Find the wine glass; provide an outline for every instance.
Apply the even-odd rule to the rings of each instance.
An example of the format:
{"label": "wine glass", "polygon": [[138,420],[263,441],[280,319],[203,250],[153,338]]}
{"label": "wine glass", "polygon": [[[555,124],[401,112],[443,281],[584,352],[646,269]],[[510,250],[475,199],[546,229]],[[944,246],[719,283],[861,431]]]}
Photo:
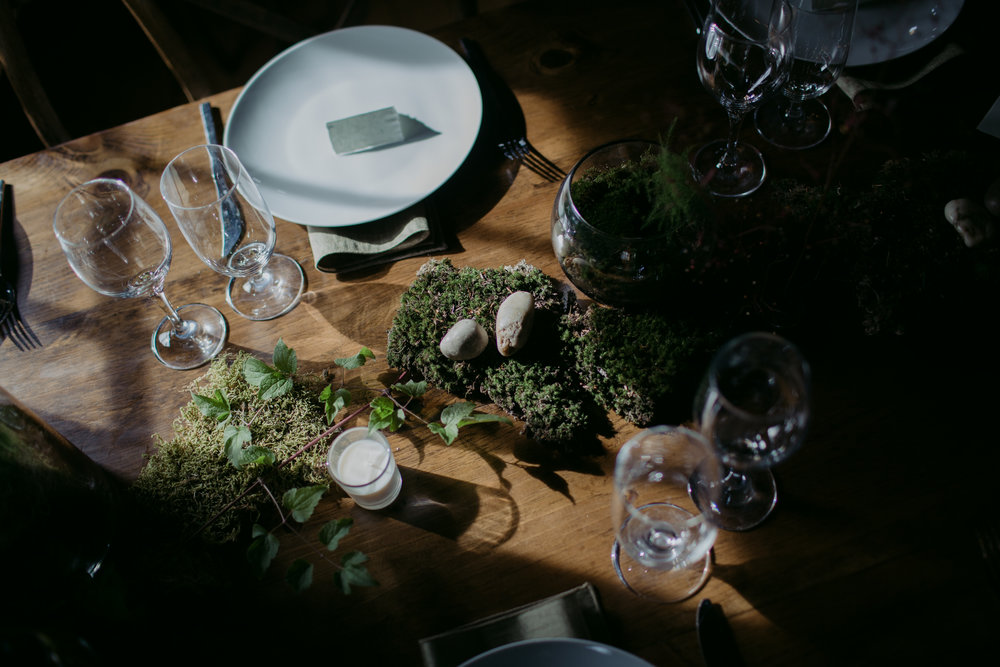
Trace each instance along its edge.
{"label": "wine glass", "polygon": [[118,180],[99,178],[75,187],[60,202],[54,215],[54,232],[72,269],[83,282],[99,293],[114,297],[151,297],[167,314],[152,334],[151,349],[160,362],[173,369],[188,369],[200,366],[215,357],[223,347],[227,331],[226,321],[218,310],[208,305],[195,303],[174,308],[163,293],[164,282],[172,259],[172,246],[167,229],[161,219],[150,206],[124,183]]}
{"label": "wine glass", "polygon": [[789,68],[789,74],[780,94],[766,101],[754,112],[757,131],[764,139],[777,146],[790,149],[804,149],[817,145],[826,138],[832,125],[831,116],[825,104],[817,98],[829,90],[840,75],[847,61],[859,0],[790,0],[794,18],[794,57]]}
{"label": "wine glass", "polygon": [[769,515],[777,503],[777,489],[770,467],[784,460],[800,447],[805,437],[810,414],[810,394],[811,374],[809,366],[795,345],[780,337],[766,332],[749,332],[728,342],[715,354],[695,399],[694,414],[702,433],[711,444],[724,467],[720,490],[712,491],[707,488],[718,482],[697,476],[692,481],[692,489],[699,507],[723,530],[741,531],[755,527]]}
{"label": "wine glass", "polygon": [[698,74],[705,88],[717,98],[729,116],[729,135],[727,139],[710,142],[698,150],[692,159],[693,178],[717,196],[736,197],[748,195],[761,186],[767,174],[762,154],[754,147],[738,140],[745,113],[757,107],[783,84],[792,52],[792,12],[786,0],[713,0],[699,39],[696,60]]}
{"label": "wine glass", "polygon": [[[656,426],[641,431],[622,446],[616,458],[612,515],[616,536],[612,551],[612,561],[618,576],[625,586],[635,594],[660,602],[673,602],[683,600],[697,592],[708,578],[711,567],[710,554],[718,529],[696,506],[689,489],[689,481],[696,474],[702,479],[720,481],[721,466],[706,439],[698,432],[682,427]],[[703,493],[709,494],[720,488],[717,484],[705,486]]]}
{"label": "wine glass", "polygon": [[269,320],[286,313],[297,304],[304,287],[304,272],[294,259],[274,252],[276,237],[275,221],[256,185],[234,152],[223,146],[209,144],[189,148],[172,159],[161,176],[160,190],[185,238],[198,256],[215,271],[230,277],[226,300],[238,314],[252,320]]}

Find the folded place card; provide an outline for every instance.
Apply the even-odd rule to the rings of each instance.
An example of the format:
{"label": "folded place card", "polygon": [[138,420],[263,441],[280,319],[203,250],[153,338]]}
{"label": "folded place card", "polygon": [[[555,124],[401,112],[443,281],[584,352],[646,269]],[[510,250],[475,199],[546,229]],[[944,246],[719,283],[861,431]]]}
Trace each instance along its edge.
{"label": "folded place card", "polygon": [[596,589],[589,582],[551,597],[484,618],[444,633],[419,640],[421,654],[425,667],[454,667],[486,651],[508,643],[529,639],[565,637],[588,639],[604,643],[608,642],[608,630]]}

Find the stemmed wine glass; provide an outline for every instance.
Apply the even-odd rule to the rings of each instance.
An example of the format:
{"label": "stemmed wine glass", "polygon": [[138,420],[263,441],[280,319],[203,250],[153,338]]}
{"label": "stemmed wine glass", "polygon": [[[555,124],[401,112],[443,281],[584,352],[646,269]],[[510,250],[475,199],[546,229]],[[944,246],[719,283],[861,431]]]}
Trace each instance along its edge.
{"label": "stemmed wine glass", "polygon": [[826,138],[832,125],[831,116],[825,104],[818,99],[832,87],[846,64],[853,32],[858,0],[789,0],[794,14],[794,56],[781,94],[764,102],[755,112],[755,121],[758,133],[769,142],[782,148],[803,149],[817,145]]}
{"label": "stemmed wine glass", "polygon": [[163,293],[164,283],[172,258],[172,245],[164,223],[151,207],[124,183],[118,180],[100,178],[78,185],[66,195],[55,210],[53,226],[55,234],[72,269],[83,282],[99,293],[114,297],[151,297],[167,314],[152,334],[151,347],[159,362],[173,369],[188,369],[200,366],[215,357],[223,347],[227,330],[226,320],[218,310],[205,304],[190,304],[174,308]]}
{"label": "stemmed wine glass", "polygon": [[811,372],[808,364],[796,347],[781,337],[766,332],[751,332],[728,341],[714,356],[694,402],[694,415],[702,433],[711,444],[724,467],[720,490],[711,491],[710,487],[718,482],[696,475],[692,481],[692,492],[701,510],[712,517],[714,523],[724,530],[741,531],[755,527],[770,514],[777,502],[777,491],[771,467],[789,456],[803,444],[809,419]]}
{"label": "stemmed wine glass", "polygon": [[292,258],[273,252],[276,240],[275,221],[256,185],[234,152],[225,147],[211,144],[189,148],[172,159],[161,176],[160,190],[183,234],[194,251],[214,271],[230,277],[226,300],[238,314],[252,320],[269,320],[286,313],[297,304],[304,287],[304,274],[300,265]]}
{"label": "stemmed wine glass", "polygon": [[713,194],[728,197],[740,197],[754,192],[764,182],[766,171],[763,156],[756,148],[738,140],[744,115],[783,85],[792,53],[792,11],[785,0],[713,0],[699,39],[696,60],[698,74],[705,88],[717,98],[729,116],[729,135],[727,139],[710,142],[698,150],[692,159],[693,177]]}
{"label": "stemmed wine glass", "polygon": [[699,511],[689,490],[689,480],[697,473],[700,479],[716,481],[703,489],[705,499],[719,488],[721,466],[706,439],[699,433],[683,427],[657,426],[640,432],[623,445],[616,458],[612,515],[616,536],[612,551],[612,561],[620,580],[635,594],[660,602],[680,601],[695,593],[707,580],[711,567],[710,553],[718,530],[708,516]]}

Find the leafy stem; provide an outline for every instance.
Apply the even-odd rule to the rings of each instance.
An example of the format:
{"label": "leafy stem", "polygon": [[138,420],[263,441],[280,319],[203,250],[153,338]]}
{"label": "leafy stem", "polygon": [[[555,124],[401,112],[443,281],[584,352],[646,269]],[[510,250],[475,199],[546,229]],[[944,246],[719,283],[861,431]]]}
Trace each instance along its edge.
{"label": "leafy stem", "polygon": [[[255,443],[251,427],[264,413],[273,400],[292,391],[297,370],[297,354],[279,338],[272,355],[272,365],[252,357],[245,360],[242,371],[246,382],[257,389],[258,406],[247,416],[247,405],[241,405],[239,423],[234,423],[229,397],[219,388],[210,396],[192,394],[195,405],[204,416],[214,420],[223,432],[223,451],[230,464],[238,469],[251,465],[275,472],[287,466],[320,443],[326,441],[347,423],[368,411],[368,430],[398,431],[411,416],[451,445],[461,427],[482,422],[511,422],[507,417],[475,412],[474,403],[460,403],[449,406],[442,411],[439,423],[429,422],[409,406],[427,392],[427,382],[405,380],[405,372],[390,386],[381,388],[370,402],[351,409],[346,416],[338,418],[353,402],[351,393],[345,386],[346,375],[341,375],[341,386],[325,385],[318,395],[328,426],[292,453],[279,461],[271,450]],[[303,524],[310,519],[316,506],[329,489],[325,484],[287,489],[278,499],[263,475],[259,474],[235,497],[202,524],[195,534],[201,533],[250,494],[261,489],[276,508],[279,520],[270,530],[255,523],[246,557],[256,575],[262,577],[278,554],[280,543],[274,533],[280,528],[286,528],[301,541],[311,544],[292,522]],[[345,553],[337,564],[327,554],[335,550],[352,525],[351,519],[329,521],[319,530],[318,540],[327,550],[312,544],[312,552],[335,567],[334,581],[348,595],[352,587],[378,585],[365,568],[366,555],[356,551]],[[298,591],[311,586],[314,571],[313,564],[298,558],[287,568],[286,581]],[[334,360],[345,371],[358,368],[376,357],[369,348],[363,346],[357,354]]]}

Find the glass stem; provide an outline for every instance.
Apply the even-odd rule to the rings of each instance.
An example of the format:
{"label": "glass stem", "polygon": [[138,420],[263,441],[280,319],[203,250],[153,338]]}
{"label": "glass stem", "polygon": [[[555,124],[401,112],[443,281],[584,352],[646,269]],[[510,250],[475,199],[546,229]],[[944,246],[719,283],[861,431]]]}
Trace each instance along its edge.
{"label": "glass stem", "polygon": [[789,100],[789,101],[784,113],[783,120],[785,127],[790,128],[795,131],[802,127],[805,118],[802,103],[796,100]]}
{"label": "glass stem", "polygon": [[241,289],[249,294],[247,295],[255,295],[269,290],[272,278],[265,264],[258,273],[246,277]]}
{"label": "glass stem", "polygon": [[197,326],[194,322],[183,320],[171,304],[164,293],[161,291],[155,294],[155,299],[158,306],[163,310],[166,315],[167,319],[171,322],[172,328],[170,335],[181,339],[185,339],[193,335]]}
{"label": "glass stem", "polygon": [[729,134],[726,141],[726,147],[724,152],[718,163],[720,167],[734,167],[737,163],[737,149],[738,139],[742,126],[744,117],[743,113],[727,109],[729,124]]}
{"label": "glass stem", "polygon": [[803,116],[803,112],[802,103],[794,100],[790,100],[786,108],[784,116],[787,121],[796,122],[800,120]]}
{"label": "glass stem", "polygon": [[748,476],[732,468],[728,468],[722,481],[723,493],[722,503],[724,506],[735,507],[741,506],[746,504],[753,498],[754,492],[753,484]]}

